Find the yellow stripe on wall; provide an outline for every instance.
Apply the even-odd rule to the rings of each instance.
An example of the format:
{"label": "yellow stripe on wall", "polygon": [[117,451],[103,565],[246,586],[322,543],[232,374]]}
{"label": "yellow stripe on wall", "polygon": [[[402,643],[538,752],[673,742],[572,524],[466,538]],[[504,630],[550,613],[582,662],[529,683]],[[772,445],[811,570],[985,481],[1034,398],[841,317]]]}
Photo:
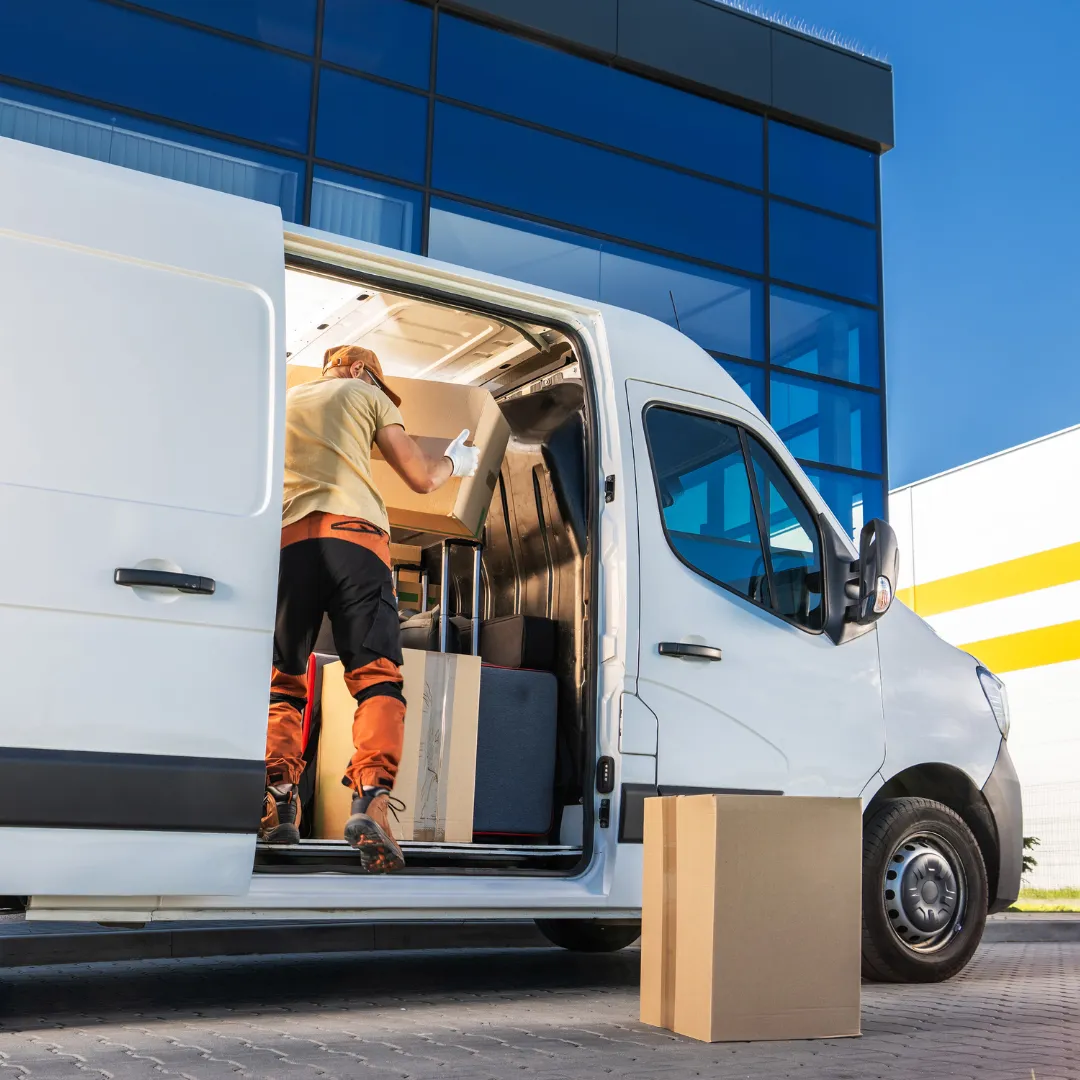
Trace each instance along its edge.
{"label": "yellow stripe on wall", "polygon": [[1080,580],[1080,543],[1075,543],[899,590],[896,596],[923,617],[934,615]]}
{"label": "yellow stripe on wall", "polygon": [[982,640],[960,646],[996,674],[1080,659],[1080,620]]}

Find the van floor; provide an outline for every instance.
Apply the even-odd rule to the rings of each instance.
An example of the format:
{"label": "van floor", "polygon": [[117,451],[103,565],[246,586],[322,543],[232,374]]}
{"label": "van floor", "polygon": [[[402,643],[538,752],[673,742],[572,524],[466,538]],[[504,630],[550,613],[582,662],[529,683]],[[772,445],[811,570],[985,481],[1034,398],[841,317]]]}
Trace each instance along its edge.
{"label": "van floor", "polygon": [[[498,843],[433,843],[403,840],[400,844],[406,860],[405,873],[430,875],[449,874],[489,874],[566,875],[580,863],[584,851],[579,845],[521,845]],[[254,870],[261,873],[364,873],[358,853],[342,840],[303,840],[297,845],[257,845]]]}

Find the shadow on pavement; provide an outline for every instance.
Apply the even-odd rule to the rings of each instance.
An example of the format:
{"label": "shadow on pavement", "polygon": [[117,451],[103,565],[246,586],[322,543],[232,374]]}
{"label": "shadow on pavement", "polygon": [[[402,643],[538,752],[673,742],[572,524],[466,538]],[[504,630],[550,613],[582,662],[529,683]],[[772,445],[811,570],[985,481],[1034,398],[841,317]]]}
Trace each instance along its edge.
{"label": "shadow on pavement", "polygon": [[332,1008],[354,1010],[421,1007],[436,996],[452,994],[460,1003],[473,996],[486,1005],[497,1004],[500,997],[519,1002],[531,996],[587,988],[594,991],[637,989],[640,952],[634,948],[607,955],[574,954],[555,949],[501,950],[495,951],[441,951],[437,953],[336,953],[331,955],[161,960],[14,969],[0,971],[0,1032],[90,1020],[119,1022],[156,1017],[198,1017],[210,1008],[234,1013],[279,1007],[297,1015]]}

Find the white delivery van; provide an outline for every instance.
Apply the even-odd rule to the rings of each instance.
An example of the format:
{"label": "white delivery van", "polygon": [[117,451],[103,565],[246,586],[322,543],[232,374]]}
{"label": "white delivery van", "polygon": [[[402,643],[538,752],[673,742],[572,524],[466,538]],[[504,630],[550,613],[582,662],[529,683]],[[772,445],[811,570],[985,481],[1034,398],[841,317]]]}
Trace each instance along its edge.
{"label": "white delivery van", "polygon": [[[896,543],[884,522],[868,523],[857,551],[773,430],[716,362],[677,331],[640,315],[287,225],[274,208],[0,138],[0,680],[0,892],[27,898],[29,918],[131,923],[183,919],[537,919],[554,942],[574,949],[618,949],[635,938],[641,900],[643,799],[656,793],[737,792],[862,797],[865,805],[864,970],[874,979],[936,980],[960,971],[978,943],[987,914],[1017,897],[1021,865],[1019,787],[1007,752],[1008,708],[998,680],[892,599]],[[365,877],[344,842],[305,841],[295,848],[264,850],[257,844],[279,541],[286,364],[312,362],[327,345],[356,341],[376,349],[391,374],[487,387],[513,430],[484,530],[482,609],[469,611],[468,587],[444,588],[463,617],[526,616],[554,623],[558,709],[555,767],[526,754],[510,758],[504,790],[542,783],[553,791],[551,827],[542,836],[477,836],[474,844],[407,844],[405,873]],[[425,548],[441,537],[395,534],[394,540]],[[805,897],[807,933],[825,896]]]}

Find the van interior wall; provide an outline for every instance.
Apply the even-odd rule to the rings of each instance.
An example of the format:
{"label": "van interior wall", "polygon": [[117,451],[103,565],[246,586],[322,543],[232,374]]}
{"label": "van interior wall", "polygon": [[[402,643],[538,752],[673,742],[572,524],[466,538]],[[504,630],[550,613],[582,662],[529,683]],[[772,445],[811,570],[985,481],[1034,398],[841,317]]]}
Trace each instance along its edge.
{"label": "van interior wall", "polygon": [[[584,395],[580,382],[564,382],[499,404],[513,432],[486,521],[483,556],[483,619],[522,615],[551,619],[556,623],[556,676],[558,684],[558,738],[555,784],[555,814],[549,841],[558,843],[561,808],[580,801],[586,748],[583,690],[585,673],[583,667],[586,599],[584,569],[587,537],[586,506]],[[472,619],[472,554],[466,547],[451,551],[449,592],[453,614]],[[433,583],[439,579],[438,546],[426,547],[426,564]],[[421,539],[403,534],[399,538],[406,543]]]}

